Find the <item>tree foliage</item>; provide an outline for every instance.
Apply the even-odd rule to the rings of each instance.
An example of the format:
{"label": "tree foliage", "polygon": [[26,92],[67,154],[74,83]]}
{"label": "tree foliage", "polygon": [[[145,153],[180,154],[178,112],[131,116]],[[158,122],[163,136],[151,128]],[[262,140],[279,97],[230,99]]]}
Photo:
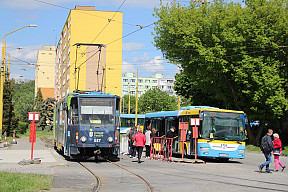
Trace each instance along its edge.
{"label": "tree foliage", "polygon": [[[157,48],[161,49],[165,58],[182,66],[184,72],[176,75],[176,81],[175,90],[181,95],[191,99],[194,105],[208,105],[245,111],[250,119],[259,120],[263,123],[259,131],[261,135],[264,124],[272,120],[287,116],[288,106],[287,92],[288,84],[287,59],[288,51],[288,23],[287,0],[245,0],[245,6],[228,1],[217,0],[212,3],[200,4],[192,2],[186,7],[176,3],[156,9],[156,14],[159,19],[155,25],[155,44]],[[250,138],[255,137],[248,130]]]}
{"label": "tree foliage", "polygon": [[38,88],[37,93],[35,100],[35,101],[34,105],[35,111],[39,112],[40,106],[42,103],[43,105],[43,98],[42,93],[40,88]]}
{"label": "tree foliage", "polygon": [[34,102],[34,97],[35,81],[33,80],[29,81],[25,81],[27,82],[20,81],[22,82],[17,82],[13,81],[14,89],[13,99],[15,106],[15,114],[19,121],[28,123],[28,112],[33,112]]}
{"label": "tree foliage", "polygon": [[40,119],[38,123],[37,124],[37,128],[38,126],[40,130],[44,130],[48,128],[48,130],[52,130],[54,109],[54,105],[56,101],[54,98],[52,98],[48,97],[47,99],[43,101],[43,102],[40,106],[39,110],[40,114]]}
{"label": "tree foliage", "polygon": [[3,133],[6,131],[7,135],[8,136],[12,134],[14,129],[16,132],[18,128],[18,120],[16,116],[15,115],[14,109],[14,105],[12,101],[13,87],[13,85],[10,80],[6,79],[5,83],[4,81],[3,94]]}
{"label": "tree foliage", "polygon": [[162,92],[159,88],[155,88],[147,91],[142,95],[140,96],[139,101],[139,110],[144,113],[151,112],[164,111],[168,111],[177,110],[177,98],[174,96],[169,96],[169,94],[163,91]]}
{"label": "tree foliage", "polygon": [[[128,114],[129,102],[129,95],[124,95],[122,98],[122,104],[121,102],[122,108],[123,109],[124,109],[123,113]],[[130,95],[130,112],[131,114],[135,114],[135,113],[136,97],[132,95]],[[139,113],[140,113],[139,109],[138,112]]]}

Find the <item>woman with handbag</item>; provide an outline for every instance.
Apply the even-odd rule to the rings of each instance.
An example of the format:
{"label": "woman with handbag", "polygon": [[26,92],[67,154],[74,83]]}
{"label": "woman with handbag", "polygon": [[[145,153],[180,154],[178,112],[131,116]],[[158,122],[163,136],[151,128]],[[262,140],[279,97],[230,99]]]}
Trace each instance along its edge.
{"label": "woman with handbag", "polygon": [[281,159],[279,159],[282,152],[282,143],[280,139],[278,134],[276,133],[273,134],[274,139],[273,142],[274,148],[273,152],[275,164],[275,171],[277,172],[279,170],[278,165],[279,163],[282,168],[282,172],[286,167],[280,160]]}

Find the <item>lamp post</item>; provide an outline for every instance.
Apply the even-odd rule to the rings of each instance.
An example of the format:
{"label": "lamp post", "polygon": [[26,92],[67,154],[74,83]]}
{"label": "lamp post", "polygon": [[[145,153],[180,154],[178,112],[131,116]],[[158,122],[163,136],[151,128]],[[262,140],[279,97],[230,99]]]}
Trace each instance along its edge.
{"label": "lamp post", "polygon": [[29,25],[27,25],[13,31],[3,36],[2,47],[2,54],[1,71],[1,76],[0,98],[0,139],[2,139],[3,117],[3,90],[5,74],[6,60],[6,46],[5,37],[10,34],[27,27],[37,27],[37,25],[31,24]]}

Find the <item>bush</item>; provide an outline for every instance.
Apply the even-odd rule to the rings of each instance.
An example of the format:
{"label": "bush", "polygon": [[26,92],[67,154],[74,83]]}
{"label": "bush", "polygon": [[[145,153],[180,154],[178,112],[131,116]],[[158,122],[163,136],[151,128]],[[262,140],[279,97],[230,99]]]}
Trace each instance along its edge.
{"label": "bush", "polygon": [[26,133],[27,130],[29,126],[29,123],[25,122],[23,122],[19,121],[18,128],[18,133],[22,134]]}

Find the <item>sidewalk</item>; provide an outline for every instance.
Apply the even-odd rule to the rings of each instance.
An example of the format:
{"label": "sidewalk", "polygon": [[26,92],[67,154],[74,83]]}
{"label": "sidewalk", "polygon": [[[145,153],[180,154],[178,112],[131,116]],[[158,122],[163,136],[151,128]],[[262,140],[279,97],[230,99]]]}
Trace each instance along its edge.
{"label": "sidewalk", "polygon": [[34,142],[33,158],[39,158],[42,162],[39,164],[19,165],[18,163],[23,160],[27,160],[31,159],[31,148],[32,144],[29,141],[29,137],[16,138],[17,144],[9,145],[8,147],[4,147],[4,142],[0,143],[0,171],[18,172],[25,173],[49,174],[54,174],[53,167],[58,166],[67,166],[67,165],[63,157],[58,154],[54,149],[47,148],[44,142],[39,138],[37,138],[35,144]]}

